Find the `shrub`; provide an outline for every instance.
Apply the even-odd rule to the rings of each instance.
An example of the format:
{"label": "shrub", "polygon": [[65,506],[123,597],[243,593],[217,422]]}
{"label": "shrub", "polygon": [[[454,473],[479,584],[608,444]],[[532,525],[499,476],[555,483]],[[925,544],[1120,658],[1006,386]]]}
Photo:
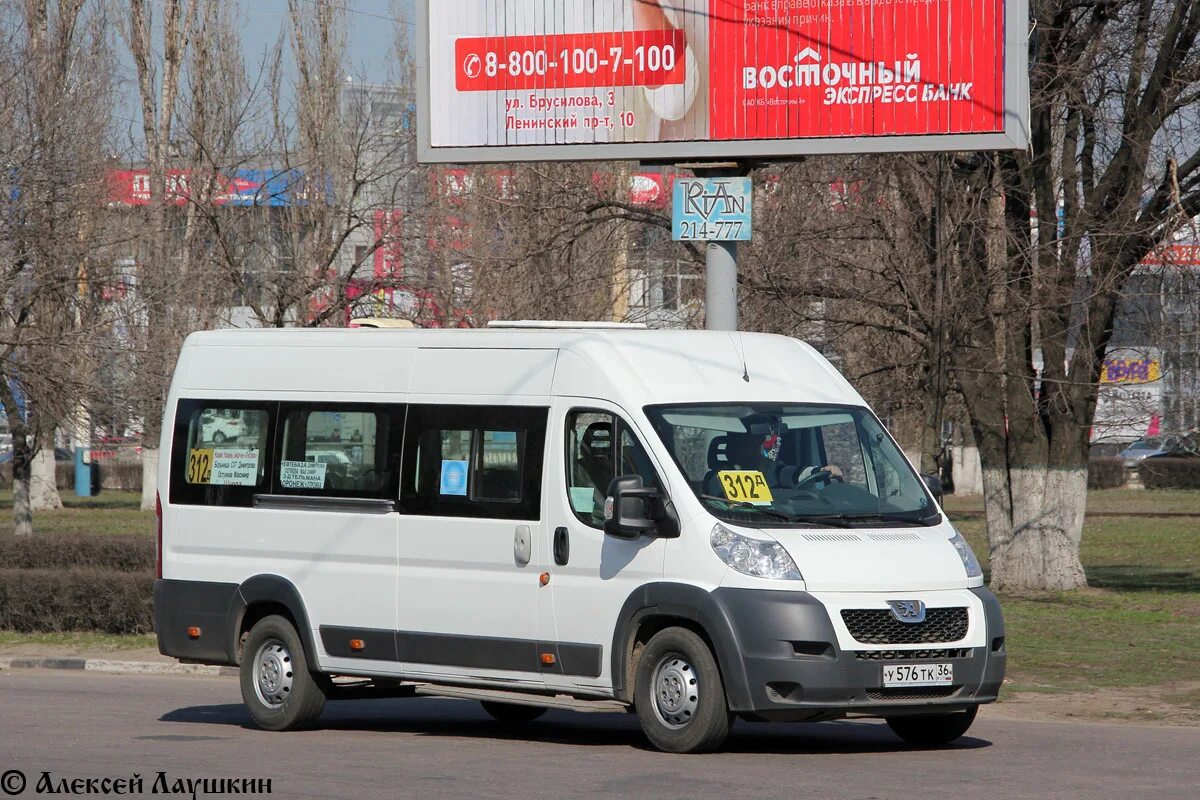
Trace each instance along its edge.
{"label": "shrub", "polygon": [[1118,488],[1125,485],[1127,481],[1127,472],[1123,460],[1118,458],[1094,458],[1089,461],[1088,484],[1088,490],[1097,490]]}
{"label": "shrub", "polygon": [[145,634],[152,631],[153,574],[88,568],[70,570],[0,569],[0,628],[21,632],[46,631],[50,632],[85,631],[119,634]]}
{"label": "shrub", "polygon": [[[140,462],[104,460],[93,463],[93,468],[99,470],[103,490],[140,491],[142,482],[142,467]],[[75,470],[74,463],[69,461],[56,462],[56,484],[60,493],[74,492],[75,483]],[[0,490],[10,490],[12,486],[12,463],[0,464]]]}
{"label": "shrub", "polygon": [[134,573],[152,573],[155,566],[155,544],[152,536],[132,534],[107,535],[83,534],[65,534],[61,535],[22,537],[0,536],[0,570],[63,570],[89,568]]}
{"label": "shrub", "polygon": [[1152,458],[1143,460],[1139,466],[1139,474],[1145,489],[1200,489],[1200,458]]}

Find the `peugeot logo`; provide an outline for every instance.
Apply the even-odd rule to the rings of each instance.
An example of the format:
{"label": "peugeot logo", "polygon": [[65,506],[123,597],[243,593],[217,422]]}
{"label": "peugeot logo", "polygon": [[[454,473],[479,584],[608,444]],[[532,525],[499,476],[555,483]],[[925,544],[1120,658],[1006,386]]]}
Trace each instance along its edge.
{"label": "peugeot logo", "polygon": [[888,602],[893,614],[898,621],[908,624],[918,624],[924,622],[926,618],[926,607],[923,601],[917,600],[889,600]]}

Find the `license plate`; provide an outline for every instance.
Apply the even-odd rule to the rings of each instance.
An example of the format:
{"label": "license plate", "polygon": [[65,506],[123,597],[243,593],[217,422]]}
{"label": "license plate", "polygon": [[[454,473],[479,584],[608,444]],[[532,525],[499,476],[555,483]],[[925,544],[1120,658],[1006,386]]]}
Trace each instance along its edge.
{"label": "license plate", "polygon": [[899,687],[939,686],[951,685],[953,681],[953,665],[949,663],[938,663],[936,664],[892,664],[883,666],[883,684],[884,688]]}

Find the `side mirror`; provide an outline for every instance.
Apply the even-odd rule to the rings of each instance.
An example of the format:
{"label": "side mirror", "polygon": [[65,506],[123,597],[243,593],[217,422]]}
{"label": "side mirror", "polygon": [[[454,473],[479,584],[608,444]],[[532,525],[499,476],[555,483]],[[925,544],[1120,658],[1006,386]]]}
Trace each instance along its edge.
{"label": "side mirror", "polygon": [[657,488],[646,488],[641,477],[637,475],[627,475],[616,478],[609,486],[604,508],[604,530],[607,535],[623,539],[634,540],[647,533],[669,536],[677,534],[678,526],[668,502],[664,502],[662,493]]}
{"label": "side mirror", "polygon": [[939,476],[931,474],[922,474],[921,477],[926,487],[933,496],[940,506],[942,504],[944,495],[944,488]]}

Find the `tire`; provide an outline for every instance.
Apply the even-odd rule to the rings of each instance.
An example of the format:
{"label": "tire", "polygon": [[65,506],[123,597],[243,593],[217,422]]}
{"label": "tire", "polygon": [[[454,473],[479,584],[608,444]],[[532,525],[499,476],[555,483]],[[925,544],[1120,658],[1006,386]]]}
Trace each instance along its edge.
{"label": "tire", "polygon": [[240,668],[239,679],[243,700],[255,724],[266,730],[279,731],[304,729],[319,717],[325,705],[327,678],[311,673],[300,639],[293,626],[285,617],[275,615],[263,618],[253,626],[246,642]]}
{"label": "tire", "polygon": [[546,713],[547,709],[543,707],[531,706],[490,701],[481,701],[481,705],[486,712],[496,720],[502,723],[509,724],[525,723],[534,721]]}
{"label": "tire", "polygon": [[704,753],[718,749],[727,739],[733,720],[727,706],[723,684],[715,658],[702,638],[687,628],[672,627],[660,631],[647,643],[638,663],[635,681],[635,706],[644,734],[657,749],[672,753]]}
{"label": "tire", "polygon": [[943,714],[887,717],[886,722],[893,732],[908,744],[920,746],[943,746],[956,740],[967,732],[976,718],[978,707],[973,707],[967,711]]}
{"label": "tire", "polygon": [[223,431],[218,431],[214,433],[213,442],[217,444],[222,444],[226,442],[227,438]]}

